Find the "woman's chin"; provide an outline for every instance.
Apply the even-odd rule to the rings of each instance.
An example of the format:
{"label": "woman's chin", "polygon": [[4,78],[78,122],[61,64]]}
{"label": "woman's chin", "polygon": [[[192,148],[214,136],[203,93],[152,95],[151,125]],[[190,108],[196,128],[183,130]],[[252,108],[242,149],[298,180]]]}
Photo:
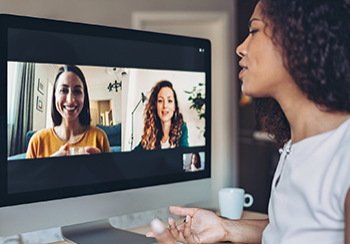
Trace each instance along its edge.
{"label": "woman's chin", "polygon": [[247,97],[256,98],[264,97],[261,92],[256,90],[257,89],[254,89],[244,88],[243,85],[241,90],[243,95]]}
{"label": "woman's chin", "polygon": [[169,117],[164,117],[166,118],[161,118],[161,122],[164,123],[171,122],[171,117],[167,118]]}
{"label": "woman's chin", "polygon": [[244,90],[243,85],[241,91],[243,95],[249,97],[253,97],[252,93],[248,90],[250,89],[245,89]]}

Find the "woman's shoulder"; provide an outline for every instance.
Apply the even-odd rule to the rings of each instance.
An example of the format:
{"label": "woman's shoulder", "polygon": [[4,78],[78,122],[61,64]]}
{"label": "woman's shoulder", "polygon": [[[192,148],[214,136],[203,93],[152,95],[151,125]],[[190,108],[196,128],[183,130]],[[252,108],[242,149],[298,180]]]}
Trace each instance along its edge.
{"label": "woman's shoulder", "polygon": [[187,131],[188,130],[186,122],[183,121],[181,125],[181,130],[183,131]]}
{"label": "woman's shoulder", "polygon": [[103,132],[103,130],[99,128],[94,125],[89,125],[87,129],[87,131],[96,132]]}
{"label": "woman's shoulder", "polygon": [[350,119],[349,119],[346,124],[342,125],[345,127],[337,133],[339,134],[338,137],[339,138],[338,145],[338,153],[343,153],[341,154],[346,155],[347,160],[350,161],[350,149],[349,151],[350,145]]}
{"label": "woman's shoulder", "polygon": [[179,146],[182,147],[187,147],[189,146],[188,139],[188,131],[187,126],[185,122],[182,122],[181,129],[181,135],[180,142]]}
{"label": "woman's shoulder", "polygon": [[350,156],[350,150],[348,150],[350,147],[350,118],[344,122],[336,129],[332,131],[331,132],[331,136],[329,142],[330,143],[337,143],[338,145],[338,151],[342,151],[348,155]]}
{"label": "woman's shoulder", "polygon": [[28,138],[28,143],[38,143],[40,141],[49,140],[49,141],[55,136],[53,130],[53,128],[44,128],[46,129],[42,129],[35,132],[33,130],[32,134],[28,132],[26,137]]}
{"label": "woman's shoulder", "polygon": [[99,136],[105,136],[107,137],[106,133],[104,132],[105,131],[93,125],[90,125],[86,132],[86,134],[89,134]]}
{"label": "woman's shoulder", "polygon": [[184,122],[182,122],[181,126],[180,130],[181,129],[182,136],[183,136],[187,137],[188,135],[188,128],[186,123]]}
{"label": "woman's shoulder", "polygon": [[53,128],[51,127],[49,128],[47,128],[39,130],[34,133],[32,137],[46,137],[54,134],[53,132]]}

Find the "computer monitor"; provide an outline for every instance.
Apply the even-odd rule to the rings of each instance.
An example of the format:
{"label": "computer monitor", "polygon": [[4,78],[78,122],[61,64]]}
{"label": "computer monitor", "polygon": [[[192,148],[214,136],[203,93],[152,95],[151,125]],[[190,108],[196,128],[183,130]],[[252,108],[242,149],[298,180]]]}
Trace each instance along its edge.
{"label": "computer monitor", "polygon": [[[98,221],[126,214],[203,201],[210,197],[211,147],[211,49],[210,40],[180,36],[85,24],[10,15],[0,15],[0,76],[7,89],[1,89],[0,130],[1,140],[0,187],[0,236],[4,236],[54,227],[75,225],[64,229],[69,234],[78,224],[90,222],[81,228],[91,234],[93,229],[103,229]],[[62,67],[72,67],[81,71],[86,82],[87,90],[83,93],[89,97],[86,109],[90,125],[85,128],[95,128],[106,137],[109,145],[107,152],[95,154],[80,154],[81,150],[68,143],[67,156],[51,157],[45,150],[55,144],[52,138],[63,141],[53,128],[61,124],[53,121],[52,110],[55,105],[55,81]],[[171,121],[181,121],[177,128],[177,143],[169,142],[162,148],[159,139],[155,139],[149,131],[150,126],[159,127],[159,109],[149,106],[153,89],[160,82],[170,83],[175,94],[177,110],[172,114]],[[157,142],[151,144],[143,143],[151,137]],[[54,136],[49,138],[42,131],[49,131]],[[155,115],[148,117],[147,112]]]}

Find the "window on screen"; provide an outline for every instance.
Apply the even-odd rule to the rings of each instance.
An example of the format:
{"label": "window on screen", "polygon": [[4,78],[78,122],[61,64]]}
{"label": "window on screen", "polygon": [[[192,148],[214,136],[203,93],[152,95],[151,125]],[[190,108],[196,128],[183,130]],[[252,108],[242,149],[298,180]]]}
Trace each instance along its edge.
{"label": "window on screen", "polygon": [[[142,69],[121,67],[106,67],[77,65],[83,74],[86,81],[87,91],[89,102],[90,125],[98,128],[106,134],[110,152],[124,152],[142,149],[172,148],[177,146],[198,147],[205,145],[205,118],[200,115],[205,113],[205,106],[198,107],[198,93],[200,93],[200,98],[205,99],[205,72]],[[48,130],[56,126],[51,115],[55,80],[59,69],[65,64],[55,64],[12,62],[8,62],[8,94],[8,116],[8,159],[23,159],[28,157],[28,147],[33,136],[44,130]],[[174,118],[178,118],[181,114],[182,119],[176,130],[168,135],[162,131],[155,140],[152,147],[146,148],[141,141],[148,141],[150,127],[154,127],[152,132],[162,130],[162,126],[169,121],[174,124]],[[150,102],[153,89],[160,81],[168,81],[172,86],[172,96],[165,93],[157,97],[153,111],[147,106]],[[66,155],[75,155],[87,152],[81,150],[72,143]],[[43,154],[37,153],[35,157],[48,157],[51,153]],[[54,153],[62,145],[54,145],[57,147],[47,151]],[[168,107],[170,102],[174,102],[176,96],[176,105]],[[108,85],[120,84],[109,90]],[[153,113],[153,117],[147,117],[147,113]],[[66,109],[73,111],[75,107],[68,107]],[[180,144],[181,136],[185,137]],[[178,132],[177,139],[173,139]],[[155,122],[149,123],[154,118]],[[22,106],[27,106],[24,110]]]}

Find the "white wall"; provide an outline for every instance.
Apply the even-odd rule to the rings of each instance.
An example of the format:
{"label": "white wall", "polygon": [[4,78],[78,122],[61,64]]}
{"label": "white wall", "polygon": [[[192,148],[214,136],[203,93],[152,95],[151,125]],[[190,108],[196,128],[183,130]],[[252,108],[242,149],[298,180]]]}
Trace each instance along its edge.
{"label": "white wall", "polygon": [[234,0],[179,0],[175,1],[171,0],[88,0],[62,0],[58,1],[50,0],[0,0],[0,12],[5,13],[46,18],[70,21],[104,25],[131,28],[131,14],[136,11],[226,11],[231,17],[234,13]]}

